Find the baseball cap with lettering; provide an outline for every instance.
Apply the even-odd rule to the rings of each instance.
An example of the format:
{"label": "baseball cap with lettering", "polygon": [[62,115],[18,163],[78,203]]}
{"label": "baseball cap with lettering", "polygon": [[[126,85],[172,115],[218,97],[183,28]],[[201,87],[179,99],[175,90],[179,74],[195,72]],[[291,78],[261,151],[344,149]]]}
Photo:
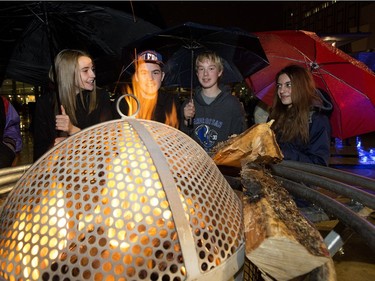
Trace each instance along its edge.
{"label": "baseball cap with lettering", "polygon": [[149,63],[154,63],[162,66],[164,65],[161,54],[155,51],[151,50],[147,50],[140,53],[137,58],[138,61],[143,61]]}

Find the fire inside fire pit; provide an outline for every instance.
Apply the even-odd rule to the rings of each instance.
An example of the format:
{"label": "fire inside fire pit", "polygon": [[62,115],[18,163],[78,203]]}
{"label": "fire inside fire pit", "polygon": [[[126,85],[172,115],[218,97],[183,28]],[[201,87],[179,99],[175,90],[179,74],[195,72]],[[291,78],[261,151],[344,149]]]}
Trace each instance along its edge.
{"label": "fire inside fire pit", "polygon": [[17,183],[1,210],[0,225],[0,279],[7,280],[177,280],[227,280],[238,272],[244,261],[244,244],[241,203],[211,158],[190,138],[176,129],[157,122],[143,120],[127,119],[103,123],[82,131],[56,146],[30,167]]}

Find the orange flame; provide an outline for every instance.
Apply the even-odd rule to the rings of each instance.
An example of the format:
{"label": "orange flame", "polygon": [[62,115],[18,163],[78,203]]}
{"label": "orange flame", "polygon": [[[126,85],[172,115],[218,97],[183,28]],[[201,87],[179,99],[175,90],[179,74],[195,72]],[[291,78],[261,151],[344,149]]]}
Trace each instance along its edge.
{"label": "orange flame", "polygon": [[176,106],[177,105],[173,104],[171,112],[168,114],[166,111],[166,117],[165,124],[166,124],[175,128],[178,128],[179,126],[179,124],[177,116],[177,111]]}
{"label": "orange flame", "polygon": [[[141,119],[149,120],[153,120],[154,111],[156,107],[157,99],[157,94],[155,98],[151,99],[147,99],[142,96],[137,89],[137,84],[133,75],[132,82],[132,88],[128,84],[125,89],[124,94],[132,94],[136,96],[140,104],[140,108],[138,114],[134,117]],[[175,128],[179,128],[179,122],[178,122],[176,105],[173,104],[171,112],[165,112],[165,124],[171,126]],[[125,99],[127,103],[129,108],[128,115],[129,116],[133,115],[137,110],[138,105],[135,99],[126,95]]]}

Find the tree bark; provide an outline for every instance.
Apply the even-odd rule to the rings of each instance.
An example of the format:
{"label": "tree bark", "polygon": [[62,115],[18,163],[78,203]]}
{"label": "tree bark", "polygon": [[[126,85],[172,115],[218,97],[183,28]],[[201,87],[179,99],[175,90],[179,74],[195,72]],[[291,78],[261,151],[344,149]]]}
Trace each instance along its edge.
{"label": "tree bark", "polygon": [[245,191],[243,198],[243,206],[246,248],[246,257],[261,270],[277,280],[291,280],[297,278],[311,278],[312,274],[317,278],[313,280],[337,280],[332,260],[319,232],[299,211],[295,203],[287,191],[262,167],[257,167],[248,165],[241,170],[241,178]]}

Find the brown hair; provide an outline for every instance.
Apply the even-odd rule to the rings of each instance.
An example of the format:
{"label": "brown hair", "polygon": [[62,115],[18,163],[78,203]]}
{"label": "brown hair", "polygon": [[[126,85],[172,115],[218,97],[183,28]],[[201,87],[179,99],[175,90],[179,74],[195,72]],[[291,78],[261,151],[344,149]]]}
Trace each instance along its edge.
{"label": "brown hair", "polygon": [[316,94],[315,83],[311,73],[308,69],[302,67],[297,65],[290,65],[281,70],[275,77],[276,84],[281,74],[285,74],[291,79],[292,95],[292,106],[283,105],[278,95],[278,91],[276,86],[274,96],[272,109],[270,115],[270,119],[274,119],[275,121],[272,126],[279,138],[283,142],[287,142],[300,139],[304,143],[308,143],[309,139],[309,124],[310,112],[315,105],[321,105],[322,103],[321,98]]}

